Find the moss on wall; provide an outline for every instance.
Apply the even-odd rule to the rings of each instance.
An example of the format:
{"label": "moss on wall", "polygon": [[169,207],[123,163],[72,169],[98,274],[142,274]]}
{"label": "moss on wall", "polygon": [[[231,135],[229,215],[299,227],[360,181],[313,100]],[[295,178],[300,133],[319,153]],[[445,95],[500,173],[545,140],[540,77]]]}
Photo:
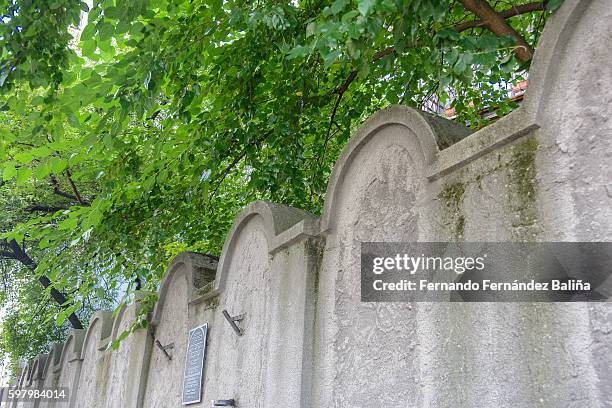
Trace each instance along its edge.
{"label": "moss on wall", "polygon": [[445,185],[439,194],[439,197],[449,211],[454,224],[453,233],[454,237],[457,241],[463,237],[465,226],[465,218],[461,211],[461,202],[466,189],[466,183],[462,182],[453,182],[455,183]]}
{"label": "moss on wall", "polygon": [[513,150],[512,157],[509,164],[510,176],[512,182],[512,186],[517,194],[526,204],[530,205],[535,202],[536,188],[536,176],[535,159],[538,148],[538,141],[533,137],[515,145]]}
{"label": "moss on wall", "polygon": [[452,235],[455,240],[463,239],[467,221],[461,205],[467,190],[471,195],[470,184],[474,184],[479,190],[483,189],[483,180],[492,175],[497,174],[502,177],[507,177],[508,183],[505,193],[510,213],[511,233],[514,239],[518,241],[533,241],[539,232],[537,207],[536,203],[537,187],[537,174],[535,162],[539,145],[535,136],[530,136],[508,146],[502,152],[498,152],[496,160],[491,160],[491,156],[480,165],[472,165],[454,177],[452,182],[446,182],[439,194],[439,198],[448,213],[452,227]]}
{"label": "moss on wall", "polygon": [[517,240],[526,241],[530,241],[534,239],[538,232],[538,228],[537,224],[538,218],[536,201],[537,187],[537,182],[536,178],[537,174],[535,161],[539,145],[536,137],[529,137],[518,143],[513,146],[511,157],[507,167],[509,176],[509,197],[512,211],[516,216],[512,222],[512,231],[513,235]]}
{"label": "moss on wall", "polygon": [[325,237],[318,237],[316,238],[312,238],[307,241],[307,249],[306,253],[309,255],[309,259],[312,260],[314,259],[314,265],[309,265],[309,270],[311,270],[314,275],[313,280],[313,290],[314,295],[318,295],[320,274],[321,273],[323,256],[326,241]]}

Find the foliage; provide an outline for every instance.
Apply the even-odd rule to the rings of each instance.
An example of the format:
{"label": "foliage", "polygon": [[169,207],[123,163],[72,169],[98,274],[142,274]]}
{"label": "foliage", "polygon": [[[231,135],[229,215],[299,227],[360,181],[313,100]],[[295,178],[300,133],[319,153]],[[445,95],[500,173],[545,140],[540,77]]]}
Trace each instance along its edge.
{"label": "foliage", "polygon": [[64,339],[67,329],[66,325],[57,326],[54,320],[47,317],[56,314],[57,306],[48,298],[41,296],[42,289],[33,282],[29,284],[25,281],[20,285],[18,298],[14,303],[15,307],[6,310],[3,319],[3,328],[0,338],[0,356],[4,354],[9,357],[9,364],[13,367],[18,366],[18,358],[32,358],[41,352],[49,350],[49,345],[54,342],[58,342]]}
{"label": "foliage", "polygon": [[[495,36],[481,26],[458,31],[456,25],[477,19],[454,0],[299,0],[291,2],[226,0],[102,0],[82,15],[87,25],[76,28],[85,3],[74,0],[4,0],[5,16],[0,28],[2,54],[0,68],[0,172],[4,237],[27,243],[39,265],[36,273],[48,275],[56,287],[72,298],[77,311],[91,298],[110,302],[116,293],[125,293],[121,302],[128,302],[139,289],[149,305],[171,254],[187,249],[218,254],[233,217],[250,200],[267,199],[319,213],[333,162],[357,125],[373,112],[394,102],[421,108],[438,104],[456,109],[460,120],[476,128],[485,124],[479,112],[485,107],[498,107],[501,114],[513,109],[502,86],[505,81],[519,78],[527,67],[513,57],[514,40]],[[509,18],[509,23],[531,44],[535,44],[549,12],[532,12]],[[33,300],[18,296],[15,302],[24,312],[10,314],[4,322],[27,319]],[[44,307],[40,317],[47,324],[51,315],[61,326],[67,312]],[[502,1],[495,7],[502,11],[527,1]],[[31,353],[10,341],[12,354],[25,355]],[[29,287],[36,277],[20,271]],[[26,334],[15,330],[10,336],[32,336],[36,327]]]}

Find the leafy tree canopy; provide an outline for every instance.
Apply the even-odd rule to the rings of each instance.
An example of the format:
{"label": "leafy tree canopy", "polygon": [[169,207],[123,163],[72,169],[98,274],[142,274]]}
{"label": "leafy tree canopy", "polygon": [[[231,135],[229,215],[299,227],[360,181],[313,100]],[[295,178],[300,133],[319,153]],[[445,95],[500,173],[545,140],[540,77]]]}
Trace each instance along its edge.
{"label": "leafy tree canopy", "polygon": [[[459,120],[476,128],[486,123],[479,114],[483,108],[496,106],[500,115],[514,108],[502,85],[524,74],[546,19],[561,1],[423,0],[112,0],[96,1],[91,8],[79,0],[3,0],[0,28],[0,201],[4,286],[1,300],[15,312],[5,316],[0,347],[18,357],[39,351],[22,347],[19,338],[42,336],[40,328],[28,323],[63,325],[73,312],[85,319],[88,312],[106,302],[127,301],[137,290],[150,306],[154,301],[156,288],[170,257],[184,249],[218,254],[233,218],[242,206],[255,199],[268,199],[318,213],[332,165],[354,128],[375,110],[398,103],[421,108],[435,104],[455,108]],[[53,289],[68,297],[63,308],[47,306]],[[10,244],[18,245],[36,264],[26,265]],[[47,277],[52,286],[36,286],[41,277]]]}

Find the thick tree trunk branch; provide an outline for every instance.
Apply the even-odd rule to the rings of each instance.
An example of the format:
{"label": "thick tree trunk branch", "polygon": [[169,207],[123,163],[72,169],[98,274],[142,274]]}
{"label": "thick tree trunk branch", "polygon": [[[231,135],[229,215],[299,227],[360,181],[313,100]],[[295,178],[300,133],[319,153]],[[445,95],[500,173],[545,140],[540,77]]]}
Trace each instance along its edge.
{"label": "thick tree trunk branch", "polygon": [[[534,2],[520,5],[498,12],[492,11],[502,18],[502,20],[520,15],[538,11],[544,11],[547,3],[543,2]],[[472,28],[483,27],[489,28],[486,21],[483,18],[478,20],[470,21],[456,24],[452,27],[458,32],[465,31]],[[347,78],[334,92],[339,95],[343,94],[357,77],[357,70],[353,70]],[[380,51],[376,52],[372,58],[373,62],[380,60],[386,56],[396,52],[395,47],[391,46]],[[527,45],[529,58],[533,55],[533,49]],[[416,44],[406,46],[406,48],[414,48],[419,45]],[[519,34],[512,30],[520,39],[526,43]],[[517,53],[517,58],[522,60]],[[523,48],[517,48],[516,54],[518,50]],[[506,25],[508,24],[504,21]]]}
{"label": "thick tree trunk branch", "polygon": [[[0,256],[4,258],[15,260],[21,263],[32,271],[35,272],[37,265],[27,254],[15,240],[8,241],[10,242],[2,241],[2,247],[11,250],[0,251]],[[60,306],[64,310],[69,307],[66,296],[53,287],[51,280],[46,275],[41,275],[38,279],[39,281],[45,289],[50,287],[50,292],[51,296]],[[67,317],[73,328],[82,330],[83,326],[82,324],[74,312]]]}
{"label": "thick tree trunk branch", "polygon": [[533,49],[519,33],[510,26],[506,20],[500,13],[496,12],[492,6],[485,0],[460,0],[465,8],[481,18],[485,27],[496,35],[513,37],[516,42],[517,48],[515,48],[514,53],[519,60],[523,62],[529,61],[533,55]]}
{"label": "thick tree trunk branch", "polygon": [[[511,8],[498,12],[499,15],[505,19],[506,19],[520,15],[538,11],[543,11],[547,8],[545,2],[533,2],[515,6]],[[469,21],[457,24],[453,27],[456,31],[461,32],[466,30],[472,28],[482,27],[486,25],[485,20],[480,20]]]}

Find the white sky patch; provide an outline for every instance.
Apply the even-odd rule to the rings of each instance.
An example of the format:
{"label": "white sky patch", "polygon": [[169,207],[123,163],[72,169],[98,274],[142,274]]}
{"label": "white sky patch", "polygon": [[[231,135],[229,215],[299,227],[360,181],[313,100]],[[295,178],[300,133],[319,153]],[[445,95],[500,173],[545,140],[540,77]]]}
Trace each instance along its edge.
{"label": "white sky patch", "polygon": [[[5,355],[0,354],[0,387],[6,386],[9,379],[9,374],[7,370],[8,361]],[[0,304],[0,327],[2,326],[5,313],[5,306]]]}

